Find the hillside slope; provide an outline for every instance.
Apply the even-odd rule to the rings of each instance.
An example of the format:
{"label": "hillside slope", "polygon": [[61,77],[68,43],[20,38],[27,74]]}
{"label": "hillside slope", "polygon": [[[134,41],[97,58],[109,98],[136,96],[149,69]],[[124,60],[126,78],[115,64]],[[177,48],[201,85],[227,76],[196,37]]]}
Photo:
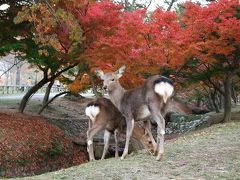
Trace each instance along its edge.
{"label": "hillside slope", "polygon": [[102,161],[97,161],[66,169],[55,172],[44,174],[39,176],[24,178],[27,179],[95,179],[101,180],[110,179],[170,179],[170,178],[177,179],[217,179],[221,178],[228,179],[240,178],[240,121],[223,124],[219,124],[187,135],[176,140],[169,141],[165,147],[166,154],[164,160],[161,162],[157,162],[154,157],[144,152],[141,152],[129,155],[126,160],[122,161],[113,158]]}

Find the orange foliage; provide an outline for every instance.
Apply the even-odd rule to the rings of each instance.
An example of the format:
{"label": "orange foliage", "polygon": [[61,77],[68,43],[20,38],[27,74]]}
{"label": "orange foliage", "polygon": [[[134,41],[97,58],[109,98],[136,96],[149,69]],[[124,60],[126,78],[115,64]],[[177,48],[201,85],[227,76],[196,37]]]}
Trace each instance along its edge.
{"label": "orange foliage", "polygon": [[[183,14],[177,16],[175,12],[167,12],[157,9],[150,15],[146,16],[146,10],[137,10],[130,12],[123,11],[121,6],[117,5],[112,2],[107,0],[101,1],[94,1],[82,0],[66,1],[49,1],[54,4],[55,16],[48,12],[48,7],[44,4],[34,5],[32,9],[27,11],[23,12],[23,17],[27,18],[26,14],[31,14],[29,21],[34,22],[36,29],[37,37],[37,41],[43,44],[51,45],[61,53],[65,51],[74,54],[74,58],[62,58],[65,62],[81,61],[89,65],[91,69],[99,67],[107,71],[116,69],[125,63],[128,72],[127,77],[129,82],[125,81],[126,86],[130,86],[141,81],[141,74],[145,73],[156,74],[164,67],[170,68],[174,70],[178,69],[188,60],[194,57],[204,63],[212,64],[219,61],[219,55],[224,57],[235,68],[239,67],[239,60],[233,55],[240,45],[240,22],[237,16],[240,7],[238,0],[221,0],[212,2],[206,6],[201,6],[197,4],[189,2],[185,3]],[[79,87],[82,78],[76,78],[77,82],[70,85],[70,89],[77,91],[83,87]]]}
{"label": "orange foliage", "polygon": [[72,83],[68,85],[68,88],[71,92],[76,93],[80,92],[88,88],[89,88],[89,87],[91,84],[90,79],[88,75],[84,73],[82,73],[78,75]]}
{"label": "orange foliage", "polygon": [[[185,27],[183,36],[185,44],[189,44],[188,48],[189,54],[196,57],[202,61],[208,63],[216,63],[219,59],[219,55],[223,57],[222,59],[229,59],[234,58],[234,52],[240,45],[240,20],[236,17],[240,4],[238,0],[222,0],[213,2],[209,5],[205,7],[202,7],[197,4],[191,3],[186,3],[184,6],[184,13],[181,18],[181,20]],[[236,59],[233,61],[237,61]]]}

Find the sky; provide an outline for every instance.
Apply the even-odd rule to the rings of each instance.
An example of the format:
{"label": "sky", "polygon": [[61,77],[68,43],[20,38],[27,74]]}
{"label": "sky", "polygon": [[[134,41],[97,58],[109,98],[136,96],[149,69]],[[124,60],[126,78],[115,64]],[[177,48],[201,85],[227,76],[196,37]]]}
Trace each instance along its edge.
{"label": "sky", "polygon": [[[154,11],[152,10],[156,9],[156,7],[160,6],[166,9],[167,7],[167,6],[164,2],[164,0],[152,0],[151,4],[148,10],[150,11]],[[0,10],[6,10],[9,6],[8,4],[4,4],[0,6]],[[139,0],[139,3],[144,3],[148,4],[151,0]],[[188,1],[186,0],[177,0],[177,3],[174,4],[176,5],[178,3],[182,3]],[[198,2],[205,2],[205,0],[190,0],[194,2],[200,1]],[[128,0],[130,1],[132,0]]]}
{"label": "sky", "polygon": [[[148,10],[151,11],[155,10],[158,6],[159,8],[159,6],[164,8],[165,9],[169,8],[167,7],[169,6],[165,3],[164,2],[165,0],[152,0],[152,2]],[[206,0],[177,0],[177,2],[175,2],[171,10],[174,10],[174,6],[175,8],[177,4],[181,4],[188,1],[193,2],[197,2],[203,4],[201,5],[205,5],[208,4]],[[140,2],[146,2],[146,3],[150,1],[151,0],[142,0],[142,1],[140,0]],[[169,1],[171,0],[166,0],[168,1]]]}

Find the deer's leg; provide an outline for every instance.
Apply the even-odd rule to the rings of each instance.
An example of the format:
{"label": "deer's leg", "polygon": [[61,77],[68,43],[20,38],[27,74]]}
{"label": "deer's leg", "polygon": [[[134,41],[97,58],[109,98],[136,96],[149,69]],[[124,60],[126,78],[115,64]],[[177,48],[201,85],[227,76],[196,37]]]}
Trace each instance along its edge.
{"label": "deer's leg", "polygon": [[93,136],[99,132],[99,131],[103,129],[104,126],[102,125],[93,124],[93,125],[87,132],[87,143],[88,147],[89,159],[90,161],[95,160],[93,148]]}
{"label": "deer's leg", "polygon": [[119,139],[119,133],[117,129],[114,131],[115,145],[115,157],[118,158],[119,156],[119,151],[118,147]]}
{"label": "deer's leg", "polygon": [[91,129],[92,127],[92,121],[93,120],[89,119],[89,125],[88,123],[89,127],[88,129]]}
{"label": "deer's leg", "polygon": [[148,121],[144,121],[144,123],[145,129],[150,138],[152,144],[154,149],[154,153],[157,149],[157,144],[152,134],[151,129],[151,124],[150,120],[146,120]]}
{"label": "deer's leg", "polygon": [[159,111],[158,113],[154,113],[153,116],[153,117],[156,122],[158,126],[157,133],[157,138],[158,154],[156,160],[160,160],[162,158],[164,151],[164,143],[165,127],[165,120],[162,115],[161,115]]}
{"label": "deer's leg", "polygon": [[127,124],[126,137],[126,141],[124,151],[121,157],[121,160],[123,160],[126,156],[128,153],[129,144],[132,133],[134,126],[134,119],[127,119],[126,122],[127,120]]}
{"label": "deer's leg", "polygon": [[[89,159],[93,159],[94,159],[93,153],[94,154],[93,148],[93,144],[89,145],[87,143],[87,151],[89,155]],[[89,125],[88,123],[89,127],[87,133],[87,137],[89,137],[89,131],[92,127],[92,121],[93,120],[89,119]],[[90,157],[91,154],[91,158]]]}
{"label": "deer's leg", "polygon": [[104,135],[104,146],[103,153],[101,159],[102,161],[104,159],[107,151],[109,147],[110,133],[109,131],[105,130]]}

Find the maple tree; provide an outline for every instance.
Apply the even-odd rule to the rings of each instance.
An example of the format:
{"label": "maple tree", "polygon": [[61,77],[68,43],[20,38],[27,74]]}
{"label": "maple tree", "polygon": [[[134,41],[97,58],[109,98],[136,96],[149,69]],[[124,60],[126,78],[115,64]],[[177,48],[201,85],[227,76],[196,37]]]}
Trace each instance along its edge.
{"label": "maple tree", "polygon": [[[186,3],[184,6],[184,10],[181,18],[181,22],[184,30],[182,36],[183,40],[183,44],[186,44],[187,50],[186,52],[189,57],[184,67],[188,75],[197,77],[209,84],[224,96],[224,121],[227,121],[231,119],[231,90],[233,77],[240,72],[240,32],[239,34],[240,22],[239,18],[240,10],[240,6],[239,1],[233,0],[222,0],[210,3],[208,6],[202,7],[197,4],[191,3]],[[220,80],[223,83],[219,83]],[[222,85],[225,88],[221,88]]]}
{"label": "maple tree", "polygon": [[173,12],[165,12],[159,9],[157,9],[148,17],[145,10],[138,10],[131,12],[124,12],[121,14],[121,21],[118,25],[113,33],[100,37],[99,41],[96,41],[93,45],[94,48],[88,50],[86,56],[95,63],[91,63],[106,70],[117,68],[122,64],[127,64],[127,76],[132,75],[128,80],[133,82],[132,87],[133,87],[139,84],[136,82],[142,83],[141,79],[143,74],[147,75],[159,73],[160,67],[170,67],[175,68],[182,63],[184,56],[183,48],[180,44],[180,38],[179,33],[181,32],[181,28],[177,20],[176,14]]}
{"label": "maple tree", "polygon": [[[58,64],[58,66],[55,70],[63,69],[63,67],[74,66],[79,64],[83,64],[87,62],[83,55],[86,49],[90,48],[91,44],[98,39],[99,35],[111,31],[117,20],[112,17],[118,17],[116,13],[119,13],[121,8],[119,6],[107,1],[100,2],[82,1],[73,1],[69,2],[63,1],[53,1],[46,3],[41,2],[33,5],[29,8],[25,7],[15,20],[18,22],[27,21],[33,24],[34,39],[40,49],[40,55],[49,58],[48,62],[54,62]],[[68,86],[76,89],[76,83],[72,86]],[[54,77],[56,74],[60,75],[58,70]],[[81,72],[77,72],[76,74],[81,74]],[[63,80],[67,78],[59,78]],[[67,83],[71,81],[64,81]],[[52,51],[49,53],[49,49]],[[80,68],[75,71],[79,71]],[[54,79],[50,77],[49,79]]]}
{"label": "maple tree", "polygon": [[[139,81],[144,73],[154,74],[163,69],[171,69],[172,74],[175,71],[179,73],[184,72],[184,77],[191,77],[196,81],[203,81],[209,88],[213,88],[220,92],[225,97],[225,120],[230,119],[231,109],[231,93],[232,77],[239,73],[239,2],[234,0],[222,0],[217,2],[213,2],[206,6],[202,6],[194,3],[187,3],[183,5],[183,13],[177,16],[175,12],[165,12],[158,9],[153,12],[149,17],[144,10],[136,10],[132,12],[123,12],[120,16],[122,21],[118,25],[113,33],[100,37],[100,40],[95,42],[93,48],[85,55],[90,59],[92,59],[93,65],[106,70],[111,69],[115,69],[122,64],[127,64],[127,69],[128,73],[136,77],[126,80],[134,83],[129,86],[137,86]],[[138,78],[138,82],[132,80]],[[220,87],[224,85],[224,90]],[[220,81],[224,83],[217,83]]]}
{"label": "maple tree", "polygon": [[[30,8],[24,8],[20,15],[20,22],[24,21],[28,21],[32,24],[35,42],[39,48],[38,54],[46,59],[45,64],[53,62],[58,65],[54,68],[56,72],[70,65],[80,65],[63,76],[61,72],[58,77],[67,83],[70,90],[77,92],[94,83],[93,69],[100,67],[106,71],[116,69],[124,63],[127,67],[126,76],[122,77],[123,84],[128,88],[136,86],[142,83],[145,77],[160,72],[170,74],[176,72],[182,75],[192,77],[193,80],[206,82],[210,88],[214,87],[227,98],[231,98],[228,92],[231,84],[231,78],[238,73],[239,65],[239,20],[239,2],[234,0],[223,0],[204,6],[192,3],[186,3],[182,6],[181,13],[164,11],[159,8],[150,14],[144,9],[139,9],[128,11],[123,11],[123,7],[108,1],[71,0],[71,1],[52,0],[47,3],[42,2],[35,4]],[[230,82],[230,84],[223,92],[217,84],[218,80],[225,83]],[[80,68],[84,63],[86,68]]]}

